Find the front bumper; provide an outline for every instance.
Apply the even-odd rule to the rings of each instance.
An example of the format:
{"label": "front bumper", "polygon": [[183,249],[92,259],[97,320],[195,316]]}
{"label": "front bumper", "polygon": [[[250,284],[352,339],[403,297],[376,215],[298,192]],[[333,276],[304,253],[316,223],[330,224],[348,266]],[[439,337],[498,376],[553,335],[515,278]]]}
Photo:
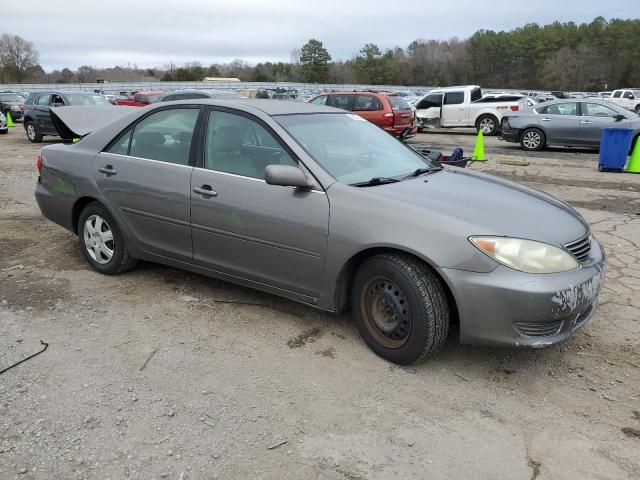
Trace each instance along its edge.
{"label": "front bumper", "polygon": [[598,295],[604,279],[606,269],[604,253],[598,241],[594,237],[589,257],[578,270],[557,274],[526,274],[501,265],[490,273],[478,273],[447,269],[441,270],[455,297],[459,314],[461,343],[478,344],[495,346],[540,348],[564,341],[588,322],[597,309]]}

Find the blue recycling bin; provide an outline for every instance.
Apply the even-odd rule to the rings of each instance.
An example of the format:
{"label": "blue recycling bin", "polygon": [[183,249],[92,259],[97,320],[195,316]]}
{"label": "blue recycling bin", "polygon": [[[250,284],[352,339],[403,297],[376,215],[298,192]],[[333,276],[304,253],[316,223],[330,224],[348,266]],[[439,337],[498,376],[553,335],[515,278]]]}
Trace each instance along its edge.
{"label": "blue recycling bin", "polygon": [[632,139],[633,130],[625,128],[605,128],[602,130],[598,166],[599,171],[610,171],[621,172],[625,166]]}

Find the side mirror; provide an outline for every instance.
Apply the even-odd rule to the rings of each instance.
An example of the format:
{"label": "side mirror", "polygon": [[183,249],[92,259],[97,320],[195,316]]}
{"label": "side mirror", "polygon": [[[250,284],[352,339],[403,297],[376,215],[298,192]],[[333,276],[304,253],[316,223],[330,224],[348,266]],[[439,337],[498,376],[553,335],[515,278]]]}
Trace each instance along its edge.
{"label": "side mirror", "polygon": [[272,185],[294,187],[304,189],[311,189],[314,185],[300,168],[288,165],[267,165],[265,169],[265,180],[267,184]]}
{"label": "side mirror", "polygon": [[618,122],[626,119],[626,117],[625,116],[621,114],[618,114],[613,116],[613,118]]}
{"label": "side mirror", "polygon": [[53,107],[60,107],[64,106],[64,103],[58,102],[54,102],[53,105]]}

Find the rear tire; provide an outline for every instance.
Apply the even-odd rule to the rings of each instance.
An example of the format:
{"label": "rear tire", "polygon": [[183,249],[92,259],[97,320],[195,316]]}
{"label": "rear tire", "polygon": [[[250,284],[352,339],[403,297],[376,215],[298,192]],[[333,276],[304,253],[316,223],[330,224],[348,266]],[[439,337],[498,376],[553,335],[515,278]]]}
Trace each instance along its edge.
{"label": "rear tire", "polygon": [[540,130],[536,128],[526,128],[522,133],[520,137],[520,144],[523,150],[528,151],[537,151],[541,150],[545,147],[546,143],[546,137],[544,133]]}
{"label": "rear tire", "polygon": [[476,122],[476,127],[477,131],[482,131],[483,135],[490,136],[494,136],[498,133],[499,127],[499,123],[497,118],[493,115],[489,114],[486,114],[479,117]]}
{"label": "rear tire", "polygon": [[88,263],[98,272],[109,275],[113,275],[125,272],[135,267],[137,260],[131,257],[126,246],[123,234],[117,223],[105,207],[97,202],[92,202],[85,207],[81,213],[78,222],[78,233],[81,250]]}
{"label": "rear tire", "polygon": [[38,143],[42,142],[43,136],[39,131],[37,127],[33,121],[29,121],[25,123],[25,128],[28,140],[32,143]]}
{"label": "rear tire", "polygon": [[638,104],[635,108],[635,110],[634,110],[636,114],[640,115],[640,104]]}
{"label": "rear tire", "polygon": [[358,330],[364,341],[378,355],[396,364],[406,365],[415,363],[437,352],[446,340],[449,328],[449,307],[444,289],[439,278],[427,265],[412,256],[398,253],[376,255],[366,260],[356,272],[352,286],[351,303]]}

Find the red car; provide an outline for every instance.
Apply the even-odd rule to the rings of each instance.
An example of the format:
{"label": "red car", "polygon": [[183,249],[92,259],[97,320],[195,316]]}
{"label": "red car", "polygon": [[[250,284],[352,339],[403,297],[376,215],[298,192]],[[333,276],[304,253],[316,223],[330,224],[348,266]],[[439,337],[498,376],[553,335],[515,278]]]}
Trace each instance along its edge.
{"label": "red car", "polygon": [[414,124],[414,115],[410,106],[402,96],[392,93],[369,91],[359,91],[357,92],[335,92],[319,95],[310,100],[309,103],[331,106],[351,111],[383,129],[392,135],[404,139],[416,136],[417,128]]}
{"label": "red car", "polygon": [[161,91],[141,91],[135,93],[132,99],[122,100],[116,100],[115,103],[116,105],[125,106],[145,106],[155,102],[159,98],[167,92]]}

